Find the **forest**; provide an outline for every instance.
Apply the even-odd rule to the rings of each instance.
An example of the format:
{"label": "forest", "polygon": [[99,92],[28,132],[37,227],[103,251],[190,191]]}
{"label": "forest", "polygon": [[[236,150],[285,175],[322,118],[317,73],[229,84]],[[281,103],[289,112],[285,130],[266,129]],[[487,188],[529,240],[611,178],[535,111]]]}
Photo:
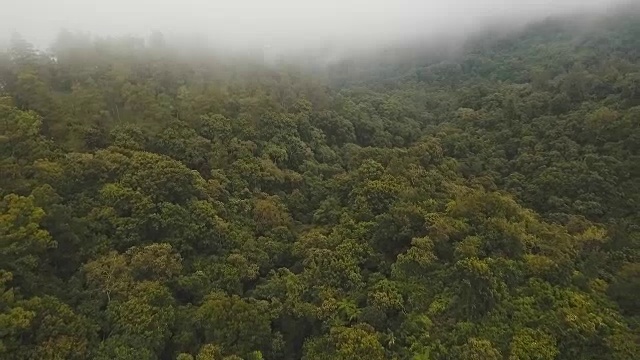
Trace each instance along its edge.
{"label": "forest", "polygon": [[37,49],[17,33],[0,56],[0,358],[8,360],[221,360],[478,359],[489,360],[640,359],[640,6],[588,18],[568,15],[549,18],[508,34],[478,33],[454,51],[393,58],[344,58],[320,69],[283,62],[270,66],[253,57],[226,59],[209,52],[178,51],[165,43],[163,36],[92,38],[64,30],[47,51]]}

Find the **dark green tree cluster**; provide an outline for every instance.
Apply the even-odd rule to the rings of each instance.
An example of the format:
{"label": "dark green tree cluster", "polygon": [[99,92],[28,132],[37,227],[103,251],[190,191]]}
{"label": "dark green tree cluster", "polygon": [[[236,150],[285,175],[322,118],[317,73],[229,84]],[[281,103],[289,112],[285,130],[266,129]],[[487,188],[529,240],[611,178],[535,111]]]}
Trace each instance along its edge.
{"label": "dark green tree cluster", "polygon": [[[184,56],[173,52],[156,32],[148,42],[136,38],[93,39],[63,31],[49,52],[38,51],[16,34],[9,49],[0,55],[0,358],[9,360],[46,359],[198,360],[267,359],[509,359],[640,359],[640,12],[634,7],[622,12],[590,19],[554,18],[507,36],[484,35],[470,41],[459,55],[392,67],[371,65],[355,75],[340,71],[349,61],[318,73],[287,65],[272,69],[246,59],[225,59],[206,52]],[[378,71],[373,79],[362,73]]]}

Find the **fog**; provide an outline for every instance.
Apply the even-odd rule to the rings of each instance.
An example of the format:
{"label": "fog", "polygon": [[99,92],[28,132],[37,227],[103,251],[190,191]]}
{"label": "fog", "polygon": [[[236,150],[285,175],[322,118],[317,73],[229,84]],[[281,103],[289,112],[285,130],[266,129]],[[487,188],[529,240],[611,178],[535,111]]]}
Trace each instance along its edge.
{"label": "fog", "polygon": [[446,34],[450,35],[469,34],[490,23],[500,22],[517,24],[551,15],[575,12],[601,11],[613,5],[611,0],[410,0],[154,0],[7,0],[0,13],[0,38],[7,39],[12,32],[17,32],[40,48],[46,48],[61,29],[87,32],[96,36],[110,36],[131,35],[146,37],[154,30],[174,38],[188,38],[198,36],[211,44],[225,48],[269,47],[277,49],[300,50],[330,45],[347,47],[384,45],[409,39],[436,37]]}

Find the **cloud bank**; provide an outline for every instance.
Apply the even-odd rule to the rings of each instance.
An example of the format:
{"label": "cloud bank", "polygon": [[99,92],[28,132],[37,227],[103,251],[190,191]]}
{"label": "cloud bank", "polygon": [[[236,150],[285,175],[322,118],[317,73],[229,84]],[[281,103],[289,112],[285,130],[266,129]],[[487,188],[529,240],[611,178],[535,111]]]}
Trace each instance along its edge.
{"label": "cloud bank", "polygon": [[493,21],[505,21],[520,22],[550,15],[606,9],[612,5],[612,0],[448,0],[270,0],[174,0],[20,0],[5,4],[0,15],[0,37],[7,37],[15,30],[40,47],[50,43],[60,29],[65,28],[74,31],[84,31],[99,36],[114,36],[127,35],[146,36],[155,30],[168,34],[185,37],[197,34],[220,46],[237,47],[270,45],[278,47],[299,48],[319,46],[328,43],[353,44],[367,44],[386,43],[410,38],[451,33],[459,34],[470,32]]}

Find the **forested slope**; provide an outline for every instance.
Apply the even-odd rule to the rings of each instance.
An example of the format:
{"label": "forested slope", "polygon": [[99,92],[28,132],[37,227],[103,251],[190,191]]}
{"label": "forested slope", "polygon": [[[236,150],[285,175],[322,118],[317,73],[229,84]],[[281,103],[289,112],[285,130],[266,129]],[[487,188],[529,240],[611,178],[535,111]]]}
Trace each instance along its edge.
{"label": "forested slope", "polygon": [[90,39],[64,32],[48,53],[38,52],[16,35],[9,50],[0,56],[0,358],[7,359],[500,359],[640,359],[640,12],[635,8],[594,18],[553,18],[507,36],[473,38],[456,55],[390,66],[379,64],[357,70],[358,62],[334,63],[322,76],[289,65],[273,69],[248,61],[225,62],[205,52],[181,56],[156,36],[146,45],[142,39]]}

